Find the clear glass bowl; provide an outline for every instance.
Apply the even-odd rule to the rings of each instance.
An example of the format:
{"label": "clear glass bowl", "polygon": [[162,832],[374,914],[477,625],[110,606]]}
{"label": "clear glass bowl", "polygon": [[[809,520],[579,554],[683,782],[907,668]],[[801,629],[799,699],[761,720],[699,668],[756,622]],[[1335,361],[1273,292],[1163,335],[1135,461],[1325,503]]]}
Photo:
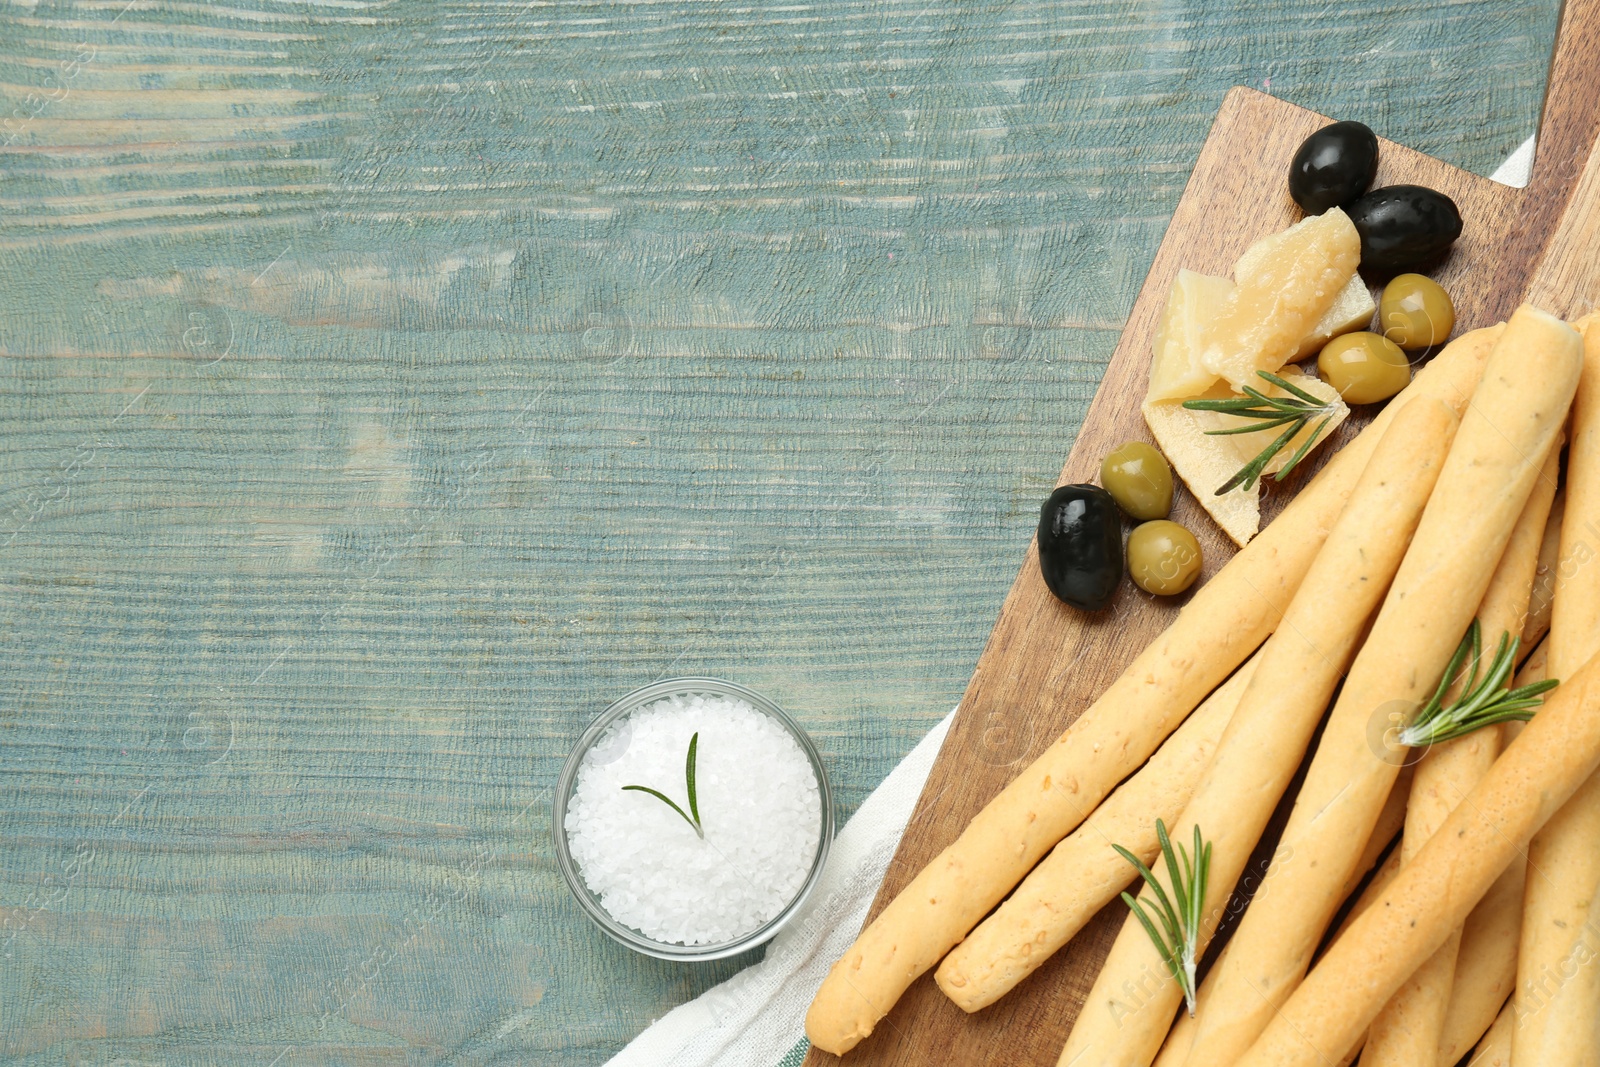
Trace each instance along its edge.
{"label": "clear glass bowl", "polygon": [[[667,960],[709,961],[729,957],[760,945],[771,939],[800,909],[819,880],[826,861],[834,831],[833,805],[828,777],[817,750],[805,731],[771,700],[742,685],[715,678],[687,677],[663,680],[633,691],[612,704],[589,726],[566,761],[558,781],[553,806],[553,834],[559,868],[575,898],[591,920],[617,942],[646,955]],[[582,761],[613,723],[643,706],[671,695],[711,695],[740,699],[786,728],[805,754],[819,783],[821,822],[817,849],[807,878],[793,899],[775,916],[756,929],[731,941],[698,945],[658,942],[612,918],[604,909],[598,896],[588,888],[571,854],[565,826],[567,810]]]}

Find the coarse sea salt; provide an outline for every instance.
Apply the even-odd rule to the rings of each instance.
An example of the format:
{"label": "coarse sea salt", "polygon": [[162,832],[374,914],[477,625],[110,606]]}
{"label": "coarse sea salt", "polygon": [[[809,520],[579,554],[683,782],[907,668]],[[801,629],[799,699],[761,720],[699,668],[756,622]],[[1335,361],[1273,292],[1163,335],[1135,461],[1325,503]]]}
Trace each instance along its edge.
{"label": "coarse sea salt", "polygon": [[[655,701],[618,720],[600,737],[581,762],[564,822],[570,851],[587,885],[611,917],[659,942],[692,945],[723,943],[753,931],[784,910],[804,885],[816,856],[822,821],[819,785],[805,752],[782,725],[741,699],[688,693]],[[686,812],[685,763],[689,741],[697,732],[696,787],[703,841],[687,821],[658,798],[623,786],[642,785],[667,795]]]}

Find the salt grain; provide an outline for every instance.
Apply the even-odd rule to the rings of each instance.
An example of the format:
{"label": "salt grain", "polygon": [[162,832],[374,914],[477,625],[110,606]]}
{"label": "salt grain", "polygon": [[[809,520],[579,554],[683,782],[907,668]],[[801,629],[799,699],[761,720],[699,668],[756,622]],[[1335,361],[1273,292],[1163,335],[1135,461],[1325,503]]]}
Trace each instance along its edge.
{"label": "salt grain", "polygon": [[[583,758],[564,822],[570,849],[585,882],[611,917],[656,941],[689,945],[722,943],[751,932],[781,912],[799,892],[811,869],[821,833],[821,798],[816,776],[804,751],[783,726],[742,700],[695,694],[657,700],[614,723]],[[698,731],[696,791],[704,840],[686,820],[656,797],[622,787],[641,784],[663,793],[688,812],[684,763],[690,739]]]}

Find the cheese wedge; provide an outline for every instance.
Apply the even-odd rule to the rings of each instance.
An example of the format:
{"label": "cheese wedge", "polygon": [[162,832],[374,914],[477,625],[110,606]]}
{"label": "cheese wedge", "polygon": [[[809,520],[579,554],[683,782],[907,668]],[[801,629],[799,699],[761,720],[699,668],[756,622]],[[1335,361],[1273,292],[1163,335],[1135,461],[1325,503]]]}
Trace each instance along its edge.
{"label": "cheese wedge", "polygon": [[1235,266],[1235,288],[1205,325],[1200,365],[1228,381],[1236,391],[1254,382],[1257,370],[1275,371],[1296,357],[1355,277],[1360,257],[1360,238],[1344,211],[1334,208],[1322,215],[1306,218],[1288,229],[1257,242]]}
{"label": "cheese wedge", "polygon": [[[1377,307],[1370,291],[1359,274],[1353,274],[1332,305],[1306,337],[1302,339],[1295,353],[1287,362],[1298,362],[1315,354],[1332,338],[1345,333],[1366,329],[1371,323]],[[1270,255],[1280,250],[1281,238],[1289,231],[1283,231],[1254,242],[1239,258],[1234,269],[1235,278],[1258,279]]]}
{"label": "cheese wedge", "polygon": [[[1227,279],[1181,269],[1166,297],[1166,306],[1155,328],[1154,360],[1150,363],[1150,388],[1146,400],[1172,400],[1198,396],[1220,380],[1217,372],[1208,370],[1202,360],[1206,342],[1205,331],[1237,287]],[[1285,363],[1298,363],[1311,357],[1340,334],[1369,327],[1379,308],[1359,274],[1352,274],[1331,306],[1304,337]],[[1273,234],[1251,245],[1239,259],[1234,271],[1245,277],[1258,277],[1263,262],[1273,254],[1284,234]]]}
{"label": "cheese wedge", "polygon": [[[1160,449],[1205,509],[1237,544],[1244,545],[1260,530],[1260,482],[1248,490],[1239,488],[1218,496],[1215,491],[1281,433],[1282,426],[1234,435],[1209,435],[1207,431],[1232,428],[1242,425],[1238,417],[1222,413],[1184,409],[1182,400],[1147,400],[1141,409]],[[1334,405],[1333,417],[1318,439],[1326,440],[1350,412],[1332,386],[1291,366],[1280,370],[1280,376],[1306,392]],[[1275,456],[1264,472],[1269,476],[1281,470],[1321,419],[1311,420],[1292,441]],[[1221,381],[1203,394],[1202,398],[1228,398],[1236,395]],[[1255,385],[1268,396],[1286,395],[1285,391],[1257,378]]]}
{"label": "cheese wedge", "polygon": [[1302,341],[1288,362],[1297,362],[1315,355],[1330,340],[1338,335],[1368,329],[1377,310],[1376,303],[1360,275],[1353,275],[1332,306],[1322,317],[1315,328]]}
{"label": "cheese wedge", "polygon": [[1235,288],[1230,280],[1181,269],[1170,290],[1168,300],[1154,336],[1152,364],[1148,400],[1162,400],[1195,397],[1216,383],[1220,376],[1202,366],[1203,331]]}

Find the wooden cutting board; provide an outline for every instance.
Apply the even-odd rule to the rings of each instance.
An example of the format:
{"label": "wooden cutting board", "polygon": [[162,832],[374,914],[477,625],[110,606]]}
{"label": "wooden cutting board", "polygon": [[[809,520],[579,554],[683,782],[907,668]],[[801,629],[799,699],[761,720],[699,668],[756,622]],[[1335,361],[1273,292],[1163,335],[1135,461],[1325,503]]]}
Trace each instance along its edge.
{"label": "wooden cutting board", "polygon": [[[1450,194],[1461,208],[1465,229],[1447,261],[1432,273],[1455,298],[1459,333],[1501,320],[1525,298],[1570,318],[1594,308],[1600,291],[1600,0],[1568,0],[1564,8],[1541,120],[1534,177],[1525,191],[1502,186],[1385,140],[1376,184],[1422,183]],[[955,838],[977,811],[1073,721],[1171,619],[1182,602],[1157,601],[1126,581],[1110,609],[1089,617],[1055,601],[1039,577],[1035,546],[1030,545],[871,912],[874,917],[916,873]],[[1301,217],[1285,190],[1289,161],[1303,138],[1330,119],[1242,87],[1233,89],[1220,109],[1060,478],[1060,483],[1095,481],[1102,456],[1122,440],[1150,440],[1138,407],[1146,389],[1153,330],[1176,271],[1183,268],[1224,276],[1247,245]],[[1119,902],[1109,907],[1056,956],[1002,1001],[968,1016],[945,999],[928,975],[919,980],[869,1038],[844,1058],[854,1067],[945,1064],[1053,1065],[1127,910]],[[1207,578],[1234,554],[1233,546],[1187,493],[1181,493],[1172,515],[1201,539]],[[1310,474],[1308,470],[1267,491],[1263,520],[1276,513]],[[806,1067],[838,1063],[839,1058],[811,1049]],[[1349,419],[1337,444],[1357,431],[1369,415]]]}

